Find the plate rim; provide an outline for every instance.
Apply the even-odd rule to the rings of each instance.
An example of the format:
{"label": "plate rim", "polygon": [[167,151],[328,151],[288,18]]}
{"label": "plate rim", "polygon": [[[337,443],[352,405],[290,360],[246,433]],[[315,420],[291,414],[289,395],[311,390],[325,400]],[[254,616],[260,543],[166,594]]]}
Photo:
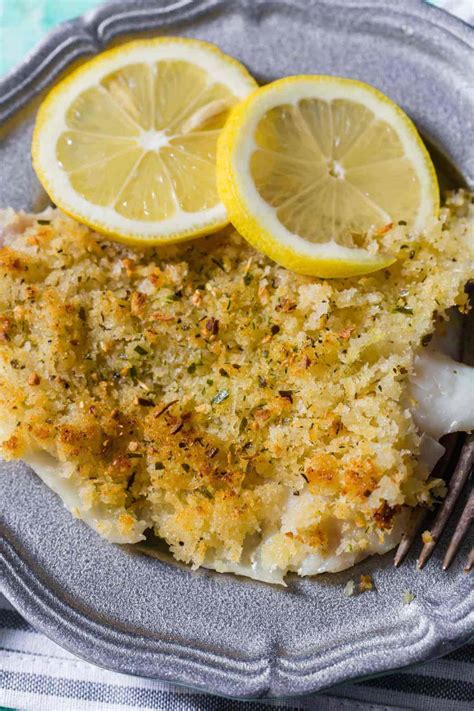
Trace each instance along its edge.
{"label": "plate rim", "polygon": [[[0,125],[12,118],[75,62],[99,51],[107,44],[125,34],[163,28],[179,21],[189,22],[210,12],[223,12],[232,5],[255,20],[264,12],[305,6],[304,10],[328,7],[356,12],[370,8],[378,13],[387,8],[398,16],[439,28],[461,55],[474,47],[474,30],[464,22],[421,0],[400,0],[394,9],[392,0],[245,0],[141,0],[113,0],[53,29],[16,67],[0,80]],[[391,662],[374,664],[371,655],[359,660],[356,673],[349,675],[335,668],[334,658],[318,669],[315,663],[318,653],[282,665],[277,670],[268,653],[256,660],[240,660],[197,649],[192,639],[183,645],[161,639],[162,649],[153,651],[153,667],[160,666],[160,674],[149,674],[154,678],[217,694],[242,698],[255,698],[269,695],[275,698],[288,698],[323,690],[342,682],[397,671],[406,666],[438,657],[467,642],[473,634],[467,620],[473,606],[464,601],[451,610],[451,619],[434,622],[425,612],[418,610],[424,647],[415,637],[400,655],[396,669]],[[120,634],[126,634],[127,644],[140,635],[116,630],[110,637],[108,628],[92,620],[40,581],[41,576],[28,562],[28,551],[18,551],[5,534],[0,541],[0,559],[4,594],[29,622],[56,642],[79,656],[100,666],[112,649],[122,654]],[[291,681],[294,691],[283,695],[273,693],[284,684],[278,674]],[[140,676],[134,667],[115,663],[108,668]],[[190,644],[196,654],[194,661],[189,659]],[[158,666],[157,655],[163,657]],[[134,21],[133,27],[124,23]],[[239,693],[228,693],[237,688]],[[145,648],[143,655],[151,654]]]}
{"label": "plate rim", "polygon": [[[391,639],[390,635],[378,640],[374,650],[374,637],[368,638],[367,660],[363,664],[364,650],[360,644],[357,651],[359,663],[354,674],[336,673],[329,681],[325,677],[335,664],[344,663],[343,648],[336,641],[330,651],[331,656],[336,648],[341,657],[314,671],[308,670],[320,657],[319,651],[296,660],[287,675],[297,690],[274,694],[271,689],[282,686],[276,675],[285,667],[284,657],[276,657],[277,665],[268,653],[254,659],[227,656],[196,645],[196,639],[182,643],[155,637],[158,648],[147,647],[140,632],[125,631],[108,623],[100,624],[60,595],[41,580],[41,571],[35,571],[28,561],[28,551],[17,550],[0,525],[0,591],[29,623],[60,646],[84,660],[106,669],[144,678],[150,678],[230,698],[251,699],[264,698],[289,699],[313,693],[323,692],[342,683],[361,681],[402,671],[408,667],[433,660],[451,652],[473,639],[472,625],[464,623],[472,616],[474,592],[450,610],[453,620],[438,619],[435,626],[436,610],[430,615],[420,609],[413,612],[415,634],[404,647],[396,666],[389,662],[373,664],[374,653],[379,660]],[[159,673],[146,673],[137,670],[136,665],[147,661],[152,663],[153,668],[159,668]],[[110,650],[115,651],[121,658],[120,666],[116,663],[117,657],[112,654],[113,662],[108,662]],[[398,631],[395,627],[392,633],[394,643],[399,640]],[[430,642],[429,651],[420,643],[428,638]],[[186,664],[180,670],[181,655],[186,655]],[[301,663],[304,667],[301,673],[295,667]],[[229,666],[222,671],[222,662]],[[217,675],[210,682],[209,674]],[[190,650],[195,655],[190,661]]]}
{"label": "plate rim", "polygon": [[256,20],[265,12],[286,9],[311,11],[316,8],[330,8],[353,13],[362,10],[371,9],[375,12],[386,10],[400,18],[429,24],[445,33],[460,51],[470,52],[474,47],[474,28],[462,20],[424,0],[398,0],[396,7],[391,0],[109,0],[103,4],[77,17],[58,24],[18,63],[0,78],[0,126],[60,76],[62,72],[75,62],[104,49],[107,44],[123,34],[124,22],[130,20],[135,22],[135,27],[126,29],[127,34],[166,27],[180,21],[191,21],[210,12],[221,12],[233,6]]}

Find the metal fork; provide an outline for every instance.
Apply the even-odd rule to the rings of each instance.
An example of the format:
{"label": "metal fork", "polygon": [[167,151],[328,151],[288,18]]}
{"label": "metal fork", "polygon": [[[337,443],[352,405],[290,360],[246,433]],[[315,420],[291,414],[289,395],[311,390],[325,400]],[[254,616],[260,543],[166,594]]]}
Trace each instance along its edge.
{"label": "metal fork", "polygon": [[[448,492],[438,511],[430,530],[431,540],[424,544],[417,562],[418,568],[422,569],[431,556],[442,534],[448,520],[474,466],[474,432],[470,435],[451,434],[445,437],[443,441],[446,451],[442,458],[435,468],[433,475],[446,481]],[[471,478],[468,484],[469,491],[466,503],[454,531],[442,563],[443,570],[447,570],[455,556],[474,519],[474,486]],[[397,568],[405,559],[429,512],[426,508],[417,508],[412,513],[394,558],[394,564]],[[470,288],[470,293],[472,308],[464,320],[463,335],[463,360],[466,364],[474,365],[474,289]],[[472,546],[464,571],[469,572],[474,566],[474,546]]]}
{"label": "metal fork", "polygon": [[[430,530],[431,540],[424,544],[417,562],[418,568],[422,569],[430,557],[439,541],[448,520],[469,476],[474,464],[474,435],[469,435],[464,440],[456,466],[447,484],[448,492],[438,511]],[[474,488],[470,482],[470,491],[464,508],[456,526],[442,563],[443,570],[447,570],[455,556],[474,519]],[[397,568],[403,561],[408,553],[428,514],[427,509],[415,509],[410,518],[394,558],[394,563]],[[434,472],[434,476],[445,479],[452,466],[458,450],[459,435],[450,435],[445,441],[446,453]],[[465,569],[466,573],[474,567],[474,546],[470,552]]]}

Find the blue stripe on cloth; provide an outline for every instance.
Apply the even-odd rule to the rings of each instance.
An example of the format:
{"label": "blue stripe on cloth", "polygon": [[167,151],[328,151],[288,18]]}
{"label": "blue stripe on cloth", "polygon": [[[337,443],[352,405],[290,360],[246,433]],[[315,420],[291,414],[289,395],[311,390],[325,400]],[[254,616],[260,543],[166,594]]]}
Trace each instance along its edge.
{"label": "blue stripe on cloth", "polygon": [[363,686],[374,687],[390,691],[402,691],[407,694],[413,693],[441,699],[472,703],[474,708],[474,682],[461,681],[457,679],[442,679],[431,676],[424,676],[413,673],[401,675],[400,674],[364,681],[360,683]]}
{"label": "blue stripe on cloth", "polygon": [[24,619],[20,614],[15,611],[11,610],[3,610],[3,608],[0,612],[0,629],[6,629],[21,630],[25,631],[36,632]]}
{"label": "blue stripe on cloth", "polygon": [[[469,663],[474,664],[474,644],[468,644],[446,655],[445,659],[449,660],[465,662]],[[474,679],[474,673],[473,676]]]}
{"label": "blue stripe on cloth", "polygon": [[[39,695],[43,695],[82,700],[97,703],[113,703],[131,707],[132,709],[151,708],[163,709],[170,707],[167,702],[174,701],[171,706],[177,709],[176,693],[154,689],[113,686],[103,683],[76,680],[65,678],[54,678],[36,674],[0,671],[0,688]],[[205,695],[189,693],[180,695],[179,706],[180,711],[194,711],[198,708],[204,711],[221,711],[225,703],[225,711],[255,711],[255,703]],[[258,705],[259,710],[276,711],[272,705],[261,701]],[[285,708],[289,711],[299,708],[290,703]]]}

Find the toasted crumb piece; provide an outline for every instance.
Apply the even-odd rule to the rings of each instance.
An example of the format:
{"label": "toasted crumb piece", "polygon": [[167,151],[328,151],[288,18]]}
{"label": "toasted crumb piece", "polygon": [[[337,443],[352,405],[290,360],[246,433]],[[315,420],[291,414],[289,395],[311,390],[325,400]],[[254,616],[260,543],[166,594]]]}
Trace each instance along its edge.
{"label": "toasted crumb piece", "polygon": [[125,258],[121,260],[121,262],[126,271],[127,275],[127,276],[131,276],[132,273],[135,268],[136,264],[134,260],[129,258]]}
{"label": "toasted crumb piece", "polygon": [[210,404],[206,403],[203,403],[195,407],[195,412],[202,414],[207,414],[211,412],[212,408]]}
{"label": "toasted crumb piece", "polygon": [[106,354],[111,352],[113,349],[114,345],[112,340],[108,339],[100,342],[100,348],[102,352]]}
{"label": "toasted crumb piece", "polygon": [[368,591],[374,589],[374,584],[371,576],[369,575],[362,575],[360,576],[359,585],[359,591],[362,592]]}
{"label": "toasted crumb piece", "polygon": [[36,386],[40,384],[41,380],[40,376],[36,373],[34,372],[29,375],[28,380],[28,384],[31,386]]}
{"label": "toasted crumb piece", "polygon": [[192,303],[196,306],[200,306],[202,302],[202,295],[200,291],[196,290],[193,294],[191,298]]}
{"label": "toasted crumb piece", "polygon": [[430,543],[434,540],[430,531],[429,530],[425,530],[422,534],[422,536],[421,537],[424,544]]}

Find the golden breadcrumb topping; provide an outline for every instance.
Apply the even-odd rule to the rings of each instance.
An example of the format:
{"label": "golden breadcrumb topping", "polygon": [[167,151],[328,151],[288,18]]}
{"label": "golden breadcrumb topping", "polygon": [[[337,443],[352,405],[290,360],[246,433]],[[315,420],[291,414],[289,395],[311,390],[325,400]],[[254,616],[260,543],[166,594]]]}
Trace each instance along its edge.
{"label": "golden breadcrumb topping", "polygon": [[404,507],[430,502],[436,485],[418,465],[419,437],[404,393],[417,348],[428,341],[435,319],[454,303],[465,309],[464,285],[473,272],[469,248],[468,197],[461,193],[452,196],[428,234],[413,235],[401,223],[380,237],[382,245],[396,251],[398,260],[391,268],[360,278],[325,280],[295,275],[258,253],[233,230],[173,247],[139,250],[110,242],[55,210],[50,219],[31,219],[0,253],[0,416],[11,425],[1,451],[5,458],[20,458],[28,452],[44,450],[64,465],[63,475],[71,478],[85,509],[95,507],[114,516],[126,536],[140,520],[167,541],[176,557],[198,566],[209,557],[240,561],[245,543],[271,530],[279,530],[290,501],[309,491],[311,497],[298,511],[295,526],[268,553],[281,565],[298,550],[330,554],[335,521],[346,550],[365,549],[368,531],[389,532],[393,516]]}

